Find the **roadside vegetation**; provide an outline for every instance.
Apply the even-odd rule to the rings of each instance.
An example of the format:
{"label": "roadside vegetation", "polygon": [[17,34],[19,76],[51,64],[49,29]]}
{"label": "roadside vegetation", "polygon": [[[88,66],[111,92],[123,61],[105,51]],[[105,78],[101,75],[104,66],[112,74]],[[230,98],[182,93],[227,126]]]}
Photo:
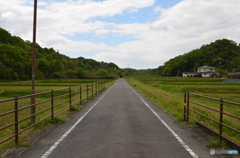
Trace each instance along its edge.
{"label": "roadside vegetation", "polygon": [[[240,103],[240,83],[230,82],[224,82],[223,83],[224,79],[214,78],[192,78],[170,77],[144,76],[133,76],[128,79],[129,83],[137,89],[143,94],[165,110],[169,114],[179,121],[183,121],[184,119],[183,115],[184,111],[184,91],[186,91],[220,99],[221,98],[230,101]],[[198,98],[189,98],[213,108],[219,110],[219,102],[201,98],[197,97]],[[211,117],[219,121],[219,114],[200,107],[191,104],[191,108],[200,111],[201,113]],[[224,111],[236,116],[240,116],[240,107],[235,105],[224,104]],[[240,130],[240,121],[229,117],[224,114],[224,123],[237,129]],[[219,130],[219,125],[211,121],[199,116],[190,113],[202,122],[208,125],[215,130]],[[238,133],[231,130],[227,128],[223,128],[223,132],[227,134],[227,136],[240,143],[240,138]],[[194,121],[190,119],[190,123],[194,124]]]}

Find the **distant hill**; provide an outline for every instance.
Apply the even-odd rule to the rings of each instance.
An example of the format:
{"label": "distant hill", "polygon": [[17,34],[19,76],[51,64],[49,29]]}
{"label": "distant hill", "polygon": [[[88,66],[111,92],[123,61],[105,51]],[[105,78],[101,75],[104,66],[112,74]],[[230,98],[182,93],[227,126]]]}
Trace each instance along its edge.
{"label": "distant hill", "polygon": [[[37,57],[36,79],[62,79],[85,78],[117,78],[122,75],[122,71],[117,65],[113,63],[99,62],[92,59],[86,59],[82,57],[77,58],[73,59],[65,55],[59,53],[52,48],[43,48],[37,44],[37,52],[36,59]],[[32,43],[29,41],[24,41],[19,37],[13,36],[7,31],[1,28],[0,29],[0,80],[4,81],[13,80],[31,80],[31,70],[32,48]]]}
{"label": "distant hill", "polygon": [[216,67],[216,70],[222,74],[222,75],[226,75],[228,72],[232,72],[235,69],[240,69],[240,49],[239,45],[235,42],[231,40],[225,39],[221,39],[206,45],[203,45],[201,48],[193,50],[188,53],[175,57],[164,63],[164,65],[158,67],[158,73],[163,76],[182,76],[183,71],[184,72],[190,72],[197,71],[197,68],[206,65],[214,67]]}

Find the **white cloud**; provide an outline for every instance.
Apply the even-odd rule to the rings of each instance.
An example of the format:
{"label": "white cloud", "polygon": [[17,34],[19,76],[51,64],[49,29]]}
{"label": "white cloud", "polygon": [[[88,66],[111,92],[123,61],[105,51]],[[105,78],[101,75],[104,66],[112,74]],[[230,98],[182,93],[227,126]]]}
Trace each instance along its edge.
{"label": "white cloud", "polygon": [[1,16],[2,20],[6,20],[5,19],[10,21],[15,19],[15,14],[9,11],[2,13]]}
{"label": "white cloud", "polygon": [[[44,47],[51,47],[71,57],[76,57],[81,56],[82,52],[91,52],[89,56],[96,60],[116,63],[121,67],[126,67],[127,63],[134,68],[142,68],[157,67],[171,58],[181,54],[186,53],[218,39],[227,38],[240,42],[239,32],[240,34],[240,18],[239,0],[230,0],[226,2],[225,0],[185,0],[170,8],[163,8],[160,6],[154,6],[154,0],[108,0],[101,2],[95,2],[88,0],[71,0],[60,2],[53,0],[39,2],[38,17],[37,42]],[[8,1],[4,0],[0,0],[0,26],[8,30],[15,35],[27,40],[32,40],[32,13],[33,15],[32,1],[26,0],[14,0]],[[152,13],[140,13],[144,14],[160,13],[156,21],[145,23],[127,23],[123,21],[122,24],[110,23],[98,20],[93,20],[93,18],[102,17],[112,17],[115,15],[125,15],[142,12],[139,8],[152,7]],[[73,41],[66,38],[66,35],[71,36],[82,33],[91,33],[103,38],[107,35],[123,37],[126,35],[131,35],[134,41],[126,42],[113,46],[102,43],[94,43],[86,40],[80,41]],[[95,51],[98,54],[92,55]]]}
{"label": "white cloud", "polygon": [[158,13],[159,12],[165,11],[167,9],[165,9],[160,6],[156,6],[154,9],[154,12]]}

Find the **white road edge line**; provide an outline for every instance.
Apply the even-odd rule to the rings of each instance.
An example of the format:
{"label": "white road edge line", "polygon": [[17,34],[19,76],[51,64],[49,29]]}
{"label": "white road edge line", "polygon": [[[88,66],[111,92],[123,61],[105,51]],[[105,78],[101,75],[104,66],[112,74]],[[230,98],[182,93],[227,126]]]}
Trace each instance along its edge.
{"label": "white road edge line", "polygon": [[112,85],[110,89],[109,87],[109,89],[95,104],[81,117],[79,119],[69,130],[68,128],[68,131],[63,134],[48,150],[49,151],[47,151],[40,157],[43,158],[47,158],[57,147],[72,131],[86,116],[102,99],[112,88],[115,85]]}
{"label": "white road edge line", "polygon": [[177,140],[185,149],[193,158],[199,158],[189,147],[171,128],[172,127],[169,127],[167,123],[151,108],[140,96],[137,92],[135,92],[133,88],[129,85],[128,85],[131,89],[142,101],[153,113],[163,124],[170,132]]}

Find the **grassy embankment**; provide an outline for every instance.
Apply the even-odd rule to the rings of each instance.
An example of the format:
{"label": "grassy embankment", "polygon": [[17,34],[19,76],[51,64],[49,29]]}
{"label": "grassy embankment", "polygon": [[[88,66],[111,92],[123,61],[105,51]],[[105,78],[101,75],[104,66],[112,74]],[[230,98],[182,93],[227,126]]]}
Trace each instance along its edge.
{"label": "grassy embankment", "polygon": [[[227,83],[223,82],[222,83],[223,79],[200,78],[169,78],[149,77],[151,76],[145,77],[132,77],[127,81],[147,97],[167,111],[171,115],[178,121],[183,121],[184,97],[184,91],[186,91],[216,98],[222,98],[229,101],[236,102],[240,103],[240,83]],[[190,104],[191,108],[200,111],[201,113],[211,117],[219,121],[219,113],[214,112],[198,106]],[[214,108],[219,110],[219,102],[201,98],[197,97],[195,98],[189,98],[193,100]],[[224,103],[224,111],[236,116],[240,116],[240,107]],[[240,121],[236,119],[224,115],[224,123],[237,129],[240,130]],[[202,122],[210,126],[217,131],[219,129],[219,125],[201,116],[195,115],[193,112],[189,113]],[[229,137],[239,143],[240,143],[240,137],[238,133],[224,127],[223,132]],[[190,123],[194,123],[194,121],[190,119]]]}
{"label": "grassy embankment", "polygon": [[[76,103],[71,109],[68,108],[54,116],[55,117],[53,120],[49,119],[46,120],[21,134],[20,133],[19,144],[21,146],[31,146],[31,141],[28,141],[28,136],[39,131],[40,129],[44,127],[50,123],[60,123],[64,122],[69,116],[69,111],[77,111],[81,109],[80,103]],[[50,80],[36,81],[36,93],[44,92],[54,90],[60,89],[68,87],[72,87],[100,81],[104,80],[97,80],[91,79],[89,80]],[[0,100],[8,99],[17,96],[22,96],[29,95],[31,90],[31,81],[27,81],[25,82],[0,82]],[[3,113],[14,110],[14,101],[10,101],[5,103],[0,103],[0,113]],[[0,118],[0,127],[6,126],[6,125],[14,122],[14,114],[10,114]],[[0,132],[0,140],[1,140],[14,134],[14,126],[13,126],[1,131]],[[14,139],[11,140],[0,145],[0,153],[8,147],[14,147]],[[51,97],[51,93],[46,94],[36,96],[36,102],[38,102],[52,98]],[[47,108],[51,105],[51,101],[47,102],[36,106],[36,112],[40,111]],[[25,99],[20,99],[18,103],[19,104],[19,108],[27,106],[30,104],[30,97]],[[22,119],[30,115],[30,108],[25,109],[19,112],[19,119]],[[42,113],[41,113],[36,116],[36,122],[47,116],[51,114],[51,110],[48,110]],[[29,118],[27,120],[20,123],[19,126],[20,130],[25,128],[32,124]],[[54,97],[68,93],[70,89],[65,89],[67,90],[62,90],[54,93]],[[65,97],[53,100],[55,105],[65,100],[69,99],[69,96],[65,96]],[[67,102],[59,106],[54,108],[54,112],[70,104]],[[107,87],[112,84],[115,80],[105,80],[105,86]],[[78,88],[71,88],[72,92],[80,90]],[[81,98],[77,97],[71,102],[73,103]],[[86,97],[86,89],[85,93],[83,97]],[[76,96],[73,93],[72,97]],[[89,93],[91,94],[92,90]]]}

